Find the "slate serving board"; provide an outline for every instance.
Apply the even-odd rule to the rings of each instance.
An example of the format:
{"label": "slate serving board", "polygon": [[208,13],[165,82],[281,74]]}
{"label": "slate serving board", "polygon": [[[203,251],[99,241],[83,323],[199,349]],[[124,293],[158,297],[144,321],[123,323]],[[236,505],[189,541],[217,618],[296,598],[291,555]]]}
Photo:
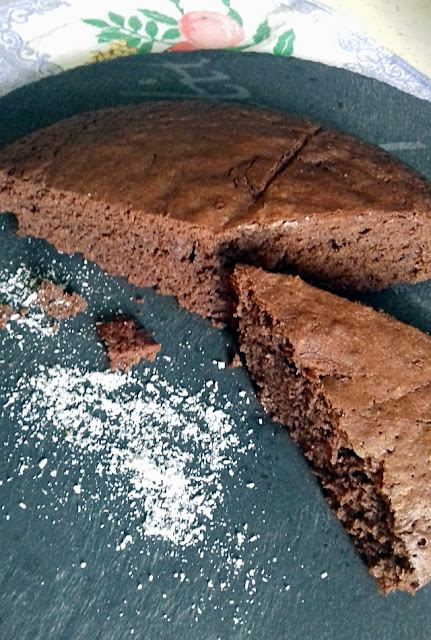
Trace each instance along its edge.
{"label": "slate serving board", "polygon": [[[429,638],[431,585],[412,596],[402,593],[381,597],[349,539],[324,502],[317,483],[283,429],[266,418],[243,369],[219,368],[230,359],[234,342],[228,331],[217,331],[208,322],[178,308],[173,299],[129,286],[123,279],[110,277],[78,256],[60,255],[44,241],[15,237],[15,219],[9,213],[0,217],[0,275],[24,269],[35,279],[48,276],[86,294],[88,311],[63,323],[52,337],[27,329],[0,332],[0,636],[6,640],[117,640],[125,638],[217,640],[249,638],[329,640],[419,640]],[[202,535],[185,544],[145,530],[137,535],[137,520],[130,517],[130,502],[97,468],[97,459],[104,453],[73,449],[73,432],[56,438],[42,395],[21,394],[15,402],[10,401],[23,380],[57,366],[82,372],[106,371],[107,359],[96,335],[95,322],[120,310],[136,315],[163,346],[154,365],[139,365],[132,377],[144,396],[151,378],[159,383],[160,400],[169,403],[172,390],[180,386],[191,397],[220,412],[230,426],[226,468],[219,465],[213,487],[211,517],[200,514],[195,523]],[[272,107],[309,117],[388,148],[424,175],[431,179],[431,105],[372,80],[322,65],[258,54],[232,54],[228,52],[201,52],[128,58],[76,69],[15,91],[0,100],[0,146],[32,130],[81,111],[142,100],[185,97],[234,101]],[[431,331],[431,290],[429,282],[413,286],[400,286],[362,299],[425,331]],[[189,437],[181,456],[191,447],[189,476],[201,471],[201,455]],[[175,446],[181,424],[175,428],[164,425],[167,446]],[[124,439],[116,443],[111,429],[107,452],[126,446]],[[195,414],[190,420],[204,431],[208,425]],[[155,430],[161,417],[156,413],[151,418]],[[142,293],[143,305],[134,299]]]}

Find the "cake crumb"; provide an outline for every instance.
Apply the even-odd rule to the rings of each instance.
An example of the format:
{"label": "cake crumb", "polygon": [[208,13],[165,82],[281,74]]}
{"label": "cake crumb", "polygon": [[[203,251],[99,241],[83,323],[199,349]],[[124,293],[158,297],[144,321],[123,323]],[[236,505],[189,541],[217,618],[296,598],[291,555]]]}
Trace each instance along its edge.
{"label": "cake crumb", "polygon": [[43,311],[52,318],[59,319],[63,319],[75,316],[87,308],[87,303],[82,296],[75,292],[65,292],[62,285],[56,284],[47,280],[43,280],[39,286],[37,292],[36,302]]}
{"label": "cake crumb", "polygon": [[143,359],[153,362],[157,354],[160,350],[160,345],[149,335],[147,331],[134,320],[123,316],[117,316],[112,321],[98,323],[97,328],[100,337],[106,345],[111,370],[119,369],[126,371],[130,370],[131,366],[138,363]]}
{"label": "cake crumb", "polygon": [[0,307],[0,330],[4,330],[5,329],[9,319],[13,314],[13,310],[9,305],[1,304]]}
{"label": "cake crumb", "polygon": [[234,368],[241,367],[242,366],[242,362],[240,357],[238,353],[235,353],[232,359],[228,365],[227,366],[228,369],[232,369]]}

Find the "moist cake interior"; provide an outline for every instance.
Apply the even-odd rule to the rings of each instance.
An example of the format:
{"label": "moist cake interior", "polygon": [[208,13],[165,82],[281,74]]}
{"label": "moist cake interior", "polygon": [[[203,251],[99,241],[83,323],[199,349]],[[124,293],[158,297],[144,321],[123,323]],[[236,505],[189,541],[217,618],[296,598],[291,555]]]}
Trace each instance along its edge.
{"label": "moist cake interior", "polygon": [[419,586],[415,579],[404,542],[394,534],[392,527],[393,514],[386,498],[379,491],[382,478],[382,470],[377,462],[359,457],[348,445],[342,434],[335,429],[338,414],[329,408],[318,383],[298,371],[292,359],[292,346],[284,335],[279,334],[270,317],[253,300],[250,295],[246,307],[243,301],[240,314],[241,319],[242,349],[245,355],[247,366],[260,391],[259,396],[263,404],[271,413],[275,419],[287,427],[292,438],[303,450],[314,472],[320,479],[326,499],[351,536],[357,548],[364,558],[372,574],[377,578],[380,590],[385,593],[401,588],[413,593]]}

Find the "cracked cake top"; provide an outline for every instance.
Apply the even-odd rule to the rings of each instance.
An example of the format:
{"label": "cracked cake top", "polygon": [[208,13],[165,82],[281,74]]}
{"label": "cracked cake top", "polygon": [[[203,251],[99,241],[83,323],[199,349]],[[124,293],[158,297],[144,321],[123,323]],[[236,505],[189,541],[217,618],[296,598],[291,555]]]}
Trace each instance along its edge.
{"label": "cracked cake top", "polygon": [[234,105],[186,102],[149,103],[79,115],[31,135],[12,145],[1,155],[0,167],[14,177],[36,181],[48,188],[79,193],[92,200],[147,214],[163,215],[217,231],[257,223],[297,222],[306,217],[333,212],[417,210],[431,204],[430,190],[426,183],[384,152],[359,142],[345,135],[324,130],[312,123],[282,114]]}

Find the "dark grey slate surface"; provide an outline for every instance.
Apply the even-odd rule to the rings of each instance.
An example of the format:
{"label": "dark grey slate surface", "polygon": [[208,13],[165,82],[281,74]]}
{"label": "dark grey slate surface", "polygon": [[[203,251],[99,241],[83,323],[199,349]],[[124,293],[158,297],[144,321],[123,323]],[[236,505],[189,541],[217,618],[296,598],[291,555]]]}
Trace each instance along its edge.
{"label": "dark grey slate surface", "polygon": [[[0,269],[12,270],[22,264],[41,276],[49,273],[55,263],[55,276],[80,290],[84,276],[91,286],[88,312],[63,324],[53,341],[45,341],[30,333],[24,335],[23,352],[5,331],[0,333],[0,568],[0,638],[7,640],[119,640],[125,638],[207,640],[241,638],[332,640],[424,640],[429,637],[431,587],[426,587],[413,597],[402,593],[382,597],[342,529],[325,504],[316,483],[303,460],[282,429],[265,418],[243,369],[219,370],[212,360],[226,360],[233,343],[228,331],[217,331],[207,322],[178,308],[173,300],[145,289],[141,307],[132,300],[137,290],[74,257],[59,255],[43,241],[15,237],[13,216],[0,217]],[[109,520],[109,488],[96,478],[94,459],[83,456],[76,470],[66,444],[45,437],[42,449],[30,438],[28,445],[19,437],[18,415],[3,405],[22,375],[34,371],[37,365],[77,365],[84,370],[105,370],[106,358],[98,343],[93,320],[108,316],[119,308],[137,314],[155,334],[170,362],[159,358],[151,367],[139,366],[144,379],[157,372],[174,385],[180,384],[194,393],[210,380],[219,382],[215,403],[223,407],[227,396],[232,401],[231,418],[239,444],[234,475],[222,474],[224,502],[216,511],[202,543],[183,549],[149,536],[116,552],[121,533],[116,519]],[[278,108],[316,119],[379,144],[396,144],[394,152],[431,179],[430,128],[431,105],[371,80],[315,64],[260,55],[209,52],[125,59],[72,71],[14,92],[0,101],[0,145],[61,117],[93,108],[155,98],[190,97],[233,100]],[[431,331],[431,291],[429,282],[414,286],[402,286],[368,297],[369,302],[426,331]],[[53,498],[49,475],[39,472],[40,456],[57,460],[56,496],[71,496],[61,504]],[[92,501],[69,490],[78,477],[85,477],[86,496],[97,490],[99,498]],[[243,562],[235,573],[218,551],[221,547]],[[127,502],[116,505],[117,520],[127,517]],[[20,458],[24,453],[30,468],[19,474]],[[245,539],[240,549],[234,542],[245,531]]]}

